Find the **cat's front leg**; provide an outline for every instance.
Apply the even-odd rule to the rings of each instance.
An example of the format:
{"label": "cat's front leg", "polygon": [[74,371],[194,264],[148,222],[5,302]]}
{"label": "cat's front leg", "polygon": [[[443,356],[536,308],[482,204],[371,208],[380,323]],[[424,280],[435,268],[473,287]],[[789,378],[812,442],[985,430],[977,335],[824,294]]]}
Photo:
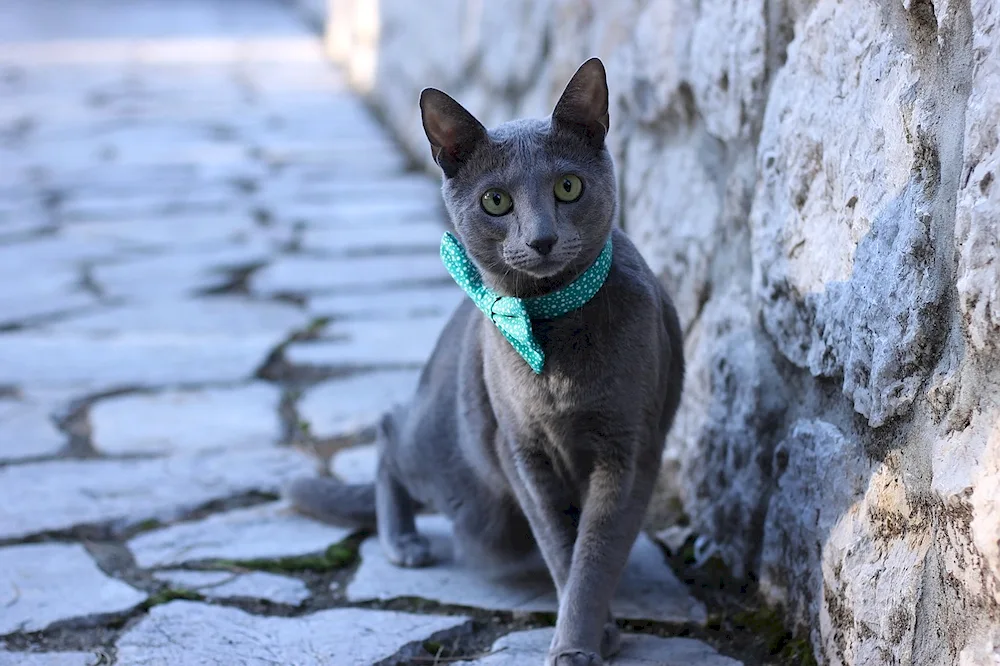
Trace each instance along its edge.
{"label": "cat's front leg", "polygon": [[635,443],[624,443],[620,446],[608,445],[604,449],[621,453],[598,461],[589,479],[570,571],[560,602],[555,632],[546,666],[599,666],[610,651],[617,651],[617,631],[609,619],[608,610],[629,554],[639,531],[657,472],[655,463],[648,469],[639,469],[634,460]]}
{"label": "cat's front leg", "polygon": [[537,544],[556,587],[557,596],[560,600],[569,575],[573,550],[577,535],[578,511],[572,510],[579,502],[561,478],[555,473],[551,459],[541,443],[527,439],[509,442],[508,455],[503,457],[502,461],[519,504],[528,521]]}

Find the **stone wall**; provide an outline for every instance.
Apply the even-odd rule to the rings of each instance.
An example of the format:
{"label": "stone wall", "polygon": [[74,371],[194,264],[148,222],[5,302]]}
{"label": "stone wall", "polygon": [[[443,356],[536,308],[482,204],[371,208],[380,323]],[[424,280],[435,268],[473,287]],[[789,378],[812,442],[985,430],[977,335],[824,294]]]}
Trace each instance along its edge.
{"label": "stone wall", "polygon": [[573,70],[591,54],[603,57],[612,90],[612,146],[619,170],[623,225],[674,295],[683,324],[690,369],[681,414],[668,442],[662,487],[649,519],[660,526],[685,519],[737,576],[757,576],[765,595],[810,632],[821,664],[997,664],[1000,654],[1000,383],[1000,182],[1000,2],[994,0],[514,0],[495,4],[477,0],[332,0],[328,44],[357,87],[366,91],[412,154],[431,167],[415,101],[422,86],[436,86],[454,95],[488,126],[521,115],[546,116]]}

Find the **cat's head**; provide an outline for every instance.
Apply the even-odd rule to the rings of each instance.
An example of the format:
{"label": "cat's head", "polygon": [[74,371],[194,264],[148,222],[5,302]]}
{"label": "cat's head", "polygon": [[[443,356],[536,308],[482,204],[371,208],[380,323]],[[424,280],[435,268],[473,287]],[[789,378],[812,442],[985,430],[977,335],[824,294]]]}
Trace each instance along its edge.
{"label": "cat's head", "polygon": [[420,103],[423,124],[434,158],[444,173],[443,197],[460,240],[493,289],[512,295],[531,296],[555,289],[585,270],[598,256],[610,232],[616,212],[617,198],[613,163],[604,143],[609,124],[607,76],[600,60],[593,58],[582,65],[567,85],[550,118],[543,120],[525,119],[508,122],[489,130],[449,95],[430,87],[421,92]]}

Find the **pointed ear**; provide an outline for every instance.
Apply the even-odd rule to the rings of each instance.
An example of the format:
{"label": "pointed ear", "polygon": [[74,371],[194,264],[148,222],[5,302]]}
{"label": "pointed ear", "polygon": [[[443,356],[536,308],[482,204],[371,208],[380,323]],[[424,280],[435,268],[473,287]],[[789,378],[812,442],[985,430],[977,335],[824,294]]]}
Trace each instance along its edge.
{"label": "pointed ear", "polygon": [[453,177],[481,141],[486,140],[486,129],[473,115],[447,94],[434,88],[426,88],[421,92],[419,101],[424,131],[430,143],[432,155],[435,161],[442,169],[446,177]]}
{"label": "pointed ear", "polygon": [[601,60],[595,57],[588,60],[579,68],[567,85],[552,114],[553,122],[579,133],[595,148],[601,148],[610,125],[609,114],[609,95],[605,70]]}

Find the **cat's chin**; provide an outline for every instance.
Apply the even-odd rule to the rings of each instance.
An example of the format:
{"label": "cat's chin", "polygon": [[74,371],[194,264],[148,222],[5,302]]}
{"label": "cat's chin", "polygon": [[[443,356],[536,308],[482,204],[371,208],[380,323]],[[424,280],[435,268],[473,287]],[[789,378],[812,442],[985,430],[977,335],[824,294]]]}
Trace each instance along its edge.
{"label": "cat's chin", "polygon": [[538,279],[546,279],[554,277],[566,269],[568,264],[565,262],[545,262],[527,266],[523,266],[515,267],[515,269],[531,278]]}
{"label": "cat's chin", "polygon": [[531,278],[538,279],[546,279],[551,278],[561,273],[562,267],[556,267],[550,270],[530,269],[521,269],[521,272]]}

